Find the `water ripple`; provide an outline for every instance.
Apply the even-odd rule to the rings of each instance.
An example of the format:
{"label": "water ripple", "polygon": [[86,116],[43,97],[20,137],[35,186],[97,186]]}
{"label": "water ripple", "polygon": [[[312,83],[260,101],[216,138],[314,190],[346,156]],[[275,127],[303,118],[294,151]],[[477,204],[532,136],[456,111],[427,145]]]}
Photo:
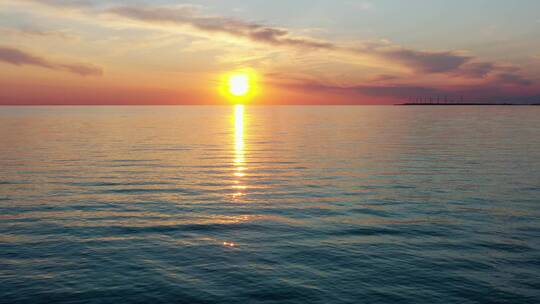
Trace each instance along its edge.
{"label": "water ripple", "polygon": [[540,215],[539,210],[540,150],[538,109],[471,108],[466,111],[436,108],[409,109],[393,107],[167,107],[141,108],[46,107],[40,108],[8,108],[0,112],[0,303],[437,303],[540,303]]}

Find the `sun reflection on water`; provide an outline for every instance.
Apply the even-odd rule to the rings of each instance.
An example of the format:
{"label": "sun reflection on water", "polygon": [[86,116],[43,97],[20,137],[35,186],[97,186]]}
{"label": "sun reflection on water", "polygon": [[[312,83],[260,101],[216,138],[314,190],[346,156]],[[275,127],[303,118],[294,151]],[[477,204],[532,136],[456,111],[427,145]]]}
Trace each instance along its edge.
{"label": "sun reflection on water", "polygon": [[236,178],[232,187],[235,191],[233,195],[234,198],[238,198],[245,195],[245,191],[247,187],[242,180],[246,175],[247,169],[245,165],[245,150],[244,127],[244,115],[245,117],[244,109],[245,111],[244,105],[235,105],[234,122],[234,128],[235,152],[234,165],[234,177]]}

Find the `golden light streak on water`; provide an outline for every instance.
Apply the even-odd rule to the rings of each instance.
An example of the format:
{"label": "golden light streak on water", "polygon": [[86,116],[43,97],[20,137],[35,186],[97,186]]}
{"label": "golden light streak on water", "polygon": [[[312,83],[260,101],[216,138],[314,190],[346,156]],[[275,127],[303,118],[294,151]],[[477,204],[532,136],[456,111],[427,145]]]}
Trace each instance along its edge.
{"label": "golden light streak on water", "polygon": [[235,149],[234,154],[235,156],[233,164],[234,166],[234,177],[237,178],[234,182],[235,185],[231,186],[235,191],[232,198],[238,198],[245,195],[245,191],[248,187],[243,183],[242,178],[246,176],[247,167],[245,165],[245,146],[244,131],[245,109],[244,105],[235,105],[234,110],[234,144]]}

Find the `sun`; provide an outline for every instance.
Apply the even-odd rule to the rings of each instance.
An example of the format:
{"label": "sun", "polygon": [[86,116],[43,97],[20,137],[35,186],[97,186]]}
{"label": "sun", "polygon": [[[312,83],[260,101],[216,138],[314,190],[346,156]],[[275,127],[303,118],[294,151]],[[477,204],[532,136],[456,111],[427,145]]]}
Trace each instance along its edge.
{"label": "sun", "polygon": [[230,94],[237,97],[241,97],[245,96],[249,93],[250,89],[250,80],[248,75],[246,74],[234,74],[236,75],[231,75],[228,80],[228,89]]}
{"label": "sun", "polygon": [[254,70],[249,68],[241,69],[224,74],[221,75],[220,85],[219,89],[222,95],[227,98],[230,102],[237,104],[242,104],[252,102],[255,97],[260,94],[259,81],[258,73]]}

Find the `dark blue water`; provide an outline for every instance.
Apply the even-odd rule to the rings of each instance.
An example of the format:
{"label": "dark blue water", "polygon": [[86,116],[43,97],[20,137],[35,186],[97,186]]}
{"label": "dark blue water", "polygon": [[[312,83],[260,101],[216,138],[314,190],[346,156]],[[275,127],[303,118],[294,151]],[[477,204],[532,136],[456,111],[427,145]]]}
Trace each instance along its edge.
{"label": "dark blue water", "polygon": [[540,303],[540,107],[232,107],[0,107],[0,303]]}

